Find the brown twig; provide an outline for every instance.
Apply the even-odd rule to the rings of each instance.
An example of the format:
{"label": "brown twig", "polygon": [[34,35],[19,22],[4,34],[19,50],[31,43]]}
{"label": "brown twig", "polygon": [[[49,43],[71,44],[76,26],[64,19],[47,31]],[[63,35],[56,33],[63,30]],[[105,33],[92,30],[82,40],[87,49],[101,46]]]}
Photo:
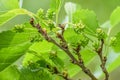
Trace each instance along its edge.
{"label": "brown twig", "polygon": [[[86,67],[85,66],[83,62],[84,61],[78,61],[72,54],[68,48],[68,46],[63,36],[64,31],[64,27],[63,29],[64,26],[60,26],[62,29],[62,35],[57,35],[60,40],[62,41],[62,45],[58,44],[54,39],[49,36],[48,37],[47,31],[42,29],[42,27],[38,24],[35,26],[33,18],[30,22],[30,23],[32,26],[37,28],[39,33],[48,41],[54,44],[64,51],[65,51],[67,55],[71,58],[72,62],[80,67],[84,73],[85,73],[93,80],[97,80],[97,78],[92,74],[90,70]],[[81,58],[81,60],[82,60],[82,59]]]}
{"label": "brown twig", "polygon": [[97,52],[101,62],[101,65],[100,66],[102,70],[105,75],[105,79],[103,80],[108,80],[109,79],[109,75],[107,70],[105,66],[107,59],[107,58],[103,56],[102,52],[103,50],[104,41],[105,40],[101,39],[101,44],[99,49],[95,51]]}
{"label": "brown twig", "polygon": [[55,74],[62,77],[64,80],[73,80],[68,77],[68,73],[66,71],[62,72],[61,72],[56,68],[58,67],[53,67],[53,71],[52,74]]}

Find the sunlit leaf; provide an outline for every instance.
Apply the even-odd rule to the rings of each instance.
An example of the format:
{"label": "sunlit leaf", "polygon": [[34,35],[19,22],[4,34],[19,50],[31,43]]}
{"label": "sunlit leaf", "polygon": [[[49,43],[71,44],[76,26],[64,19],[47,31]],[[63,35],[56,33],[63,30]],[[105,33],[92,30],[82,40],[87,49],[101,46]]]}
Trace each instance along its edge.
{"label": "sunlit leaf", "polygon": [[0,0],[0,14],[2,14],[10,10],[14,9],[19,8],[18,1],[19,0]]}
{"label": "sunlit leaf", "polygon": [[25,29],[23,30],[25,31],[18,33],[20,32],[11,31],[7,31],[0,33],[0,71],[1,71],[13,63],[23,55],[24,55],[24,54],[28,49],[31,45],[30,39],[34,34],[35,36],[36,30],[32,29],[33,28],[29,29],[31,28],[27,28]]}
{"label": "sunlit leaf", "polygon": [[13,66],[9,67],[3,71],[1,72],[0,73],[0,80],[19,80],[19,76],[20,76],[18,71],[16,67],[17,66]]}
{"label": "sunlit leaf", "polygon": [[49,54],[52,48],[53,44],[49,43],[46,41],[40,41],[42,42],[37,42],[35,43],[30,47],[28,52],[25,57],[23,61],[23,65],[27,65],[28,61],[33,61],[34,62],[38,60],[43,59],[48,60],[46,61],[51,62],[49,58]]}
{"label": "sunlit leaf", "polygon": [[14,9],[12,10],[11,10],[4,14],[0,15],[0,26],[4,24],[11,19],[19,15],[26,14],[32,17],[33,17],[34,14],[24,9]]}

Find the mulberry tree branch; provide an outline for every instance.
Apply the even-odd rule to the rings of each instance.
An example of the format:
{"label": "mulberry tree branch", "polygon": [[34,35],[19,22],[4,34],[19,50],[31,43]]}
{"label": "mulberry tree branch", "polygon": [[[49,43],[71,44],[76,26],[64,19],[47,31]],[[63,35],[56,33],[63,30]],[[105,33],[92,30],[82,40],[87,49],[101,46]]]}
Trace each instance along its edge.
{"label": "mulberry tree branch", "polygon": [[105,56],[104,57],[102,52],[103,50],[104,41],[105,40],[101,39],[101,44],[99,49],[95,51],[97,52],[101,62],[101,65],[100,66],[102,70],[105,75],[105,79],[103,80],[108,80],[109,78],[109,74],[105,66],[107,59]]}
{"label": "mulberry tree branch", "polygon": [[[49,42],[53,43],[54,44],[64,51],[65,51],[65,52],[71,59],[73,64],[75,64],[79,66],[85,74],[86,74],[93,80],[97,80],[97,79],[87,67],[86,68],[83,62],[84,61],[80,61],[76,59],[70,51],[66,42],[63,36],[64,31],[64,27],[63,29],[64,26],[62,26],[60,25],[61,29],[62,27],[62,36],[61,34],[57,34],[57,37],[62,41],[62,45],[58,43],[52,38],[49,36],[48,35],[46,30],[42,29],[42,26],[41,28],[40,24],[35,25],[34,23],[34,19],[31,19],[30,23],[33,27],[37,28],[38,32]],[[81,60],[82,60],[80,56],[79,56]]]}

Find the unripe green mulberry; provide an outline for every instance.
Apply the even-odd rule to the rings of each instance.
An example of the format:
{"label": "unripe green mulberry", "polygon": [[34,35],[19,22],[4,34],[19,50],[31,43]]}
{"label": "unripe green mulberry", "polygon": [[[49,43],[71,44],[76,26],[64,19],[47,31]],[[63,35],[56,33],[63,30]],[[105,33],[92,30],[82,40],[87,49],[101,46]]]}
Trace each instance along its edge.
{"label": "unripe green mulberry", "polygon": [[96,31],[97,36],[98,40],[100,40],[106,38],[107,35],[105,33],[101,28],[98,28]]}
{"label": "unripe green mulberry", "polygon": [[111,46],[115,46],[116,44],[116,37],[112,37],[110,40],[110,44]]}
{"label": "unripe green mulberry", "polygon": [[41,19],[44,19],[44,10],[40,8],[37,12],[37,16]]}
{"label": "unripe green mulberry", "polygon": [[85,27],[85,26],[81,21],[77,24],[75,24],[75,32],[79,34],[80,33],[84,31]]}
{"label": "unripe green mulberry", "polygon": [[19,25],[15,25],[15,28],[14,26],[13,31],[17,32],[21,33],[19,32],[24,32],[25,25],[21,24],[17,24]]}

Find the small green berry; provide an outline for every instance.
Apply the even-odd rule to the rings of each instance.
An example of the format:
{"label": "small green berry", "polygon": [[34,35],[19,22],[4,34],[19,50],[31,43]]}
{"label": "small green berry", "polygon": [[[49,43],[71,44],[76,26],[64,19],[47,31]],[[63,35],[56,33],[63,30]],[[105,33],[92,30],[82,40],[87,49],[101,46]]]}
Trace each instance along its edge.
{"label": "small green berry", "polygon": [[105,33],[101,28],[99,28],[96,30],[96,34],[99,41],[100,40],[106,38],[107,35]]}

